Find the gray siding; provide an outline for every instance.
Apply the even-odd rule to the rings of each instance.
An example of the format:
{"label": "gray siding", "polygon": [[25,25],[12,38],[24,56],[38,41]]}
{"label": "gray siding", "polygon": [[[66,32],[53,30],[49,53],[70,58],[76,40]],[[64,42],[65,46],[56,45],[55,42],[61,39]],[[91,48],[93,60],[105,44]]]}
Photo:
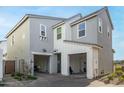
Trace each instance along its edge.
{"label": "gray siding", "polygon": [[[46,49],[48,53],[49,52],[52,52],[53,50],[53,35],[52,26],[61,21],[59,20],[45,19],[31,18],[30,19],[30,51],[33,52],[43,52],[42,48],[43,49]],[[47,40],[40,40],[40,24],[42,24],[46,26],[47,34]]]}
{"label": "gray siding", "polygon": [[67,40],[71,40],[72,39],[71,34],[72,29],[70,25],[70,23],[74,22],[75,21],[80,19],[81,17],[81,15],[78,15],[70,19],[65,22],[65,32],[66,30],[65,39]]}
{"label": "gray siding", "polygon": [[[113,59],[112,48],[112,28],[109,21],[106,11],[103,11],[102,13],[98,15],[99,16],[97,17],[102,19],[102,29],[103,33],[100,33],[97,31],[98,34],[97,35],[98,39],[97,37],[97,43],[102,46],[104,47],[99,51],[99,69],[100,73],[99,71],[100,74],[103,69],[105,73],[107,73],[112,72],[113,66],[113,62],[112,64]],[[107,33],[107,27],[109,27],[110,31],[110,38],[108,38]]]}
{"label": "gray siding", "polygon": [[83,38],[78,38],[77,35],[77,26],[78,24],[73,26],[72,29],[72,34],[71,32],[72,39],[73,41],[84,42],[88,43],[92,43],[96,44],[97,42],[97,17],[95,17],[86,21],[86,36],[82,37]]}
{"label": "gray siding", "polygon": [[[29,63],[30,59],[29,58],[30,54],[29,53],[29,42],[30,44],[29,39],[29,20],[27,19],[24,23],[19,26],[7,39],[7,60],[16,60],[16,64],[15,68],[16,66],[16,71],[19,71],[19,63],[18,65],[19,60],[24,59],[26,63]],[[12,37],[14,34],[15,40],[15,42],[13,46],[11,46]]]}

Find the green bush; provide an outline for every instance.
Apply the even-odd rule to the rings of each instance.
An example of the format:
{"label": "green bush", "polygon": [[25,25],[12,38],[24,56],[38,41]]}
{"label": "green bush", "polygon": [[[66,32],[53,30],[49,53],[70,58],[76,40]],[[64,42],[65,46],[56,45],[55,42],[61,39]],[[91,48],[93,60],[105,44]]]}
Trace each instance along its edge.
{"label": "green bush", "polygon": [[119,79],[119,81],[124,81],[124,77],[120,76]]}
{"label": "green bush", "polygon": [[122,66],[120,65],[116,65],[115,67],[115,71],[120,71],[121,70],[122,72]]}
{"label": "green bush", "polygon": [[119,76],[123,75],[124,72],[122,70],[118,70],[114,73],[118,74],[116,75]]}
{"label": "green bush", "polygon": [[27,79],[32,80],[36,80],[37,78],[37,77],[29,75],[28,74]]}
{"label": "green bush", "polygon": [[114,77],[111,75],[110,74],[107,78],[109,79],[107,80],[113,80]]}
{"label": "green bush", "polygon": [[24,75],[25,74],[20,73],[16,73],[15,75],[20,77]]}
{"label": "green bush", "polygon": [[22,80],[22,77],[18,76],[14,76],[14,79],[16,79],[20,81]]}
{"label": "green bush", "polygon": [[113,77],[117,77],[117,74],[116,73],[112,73],[111,76]]}

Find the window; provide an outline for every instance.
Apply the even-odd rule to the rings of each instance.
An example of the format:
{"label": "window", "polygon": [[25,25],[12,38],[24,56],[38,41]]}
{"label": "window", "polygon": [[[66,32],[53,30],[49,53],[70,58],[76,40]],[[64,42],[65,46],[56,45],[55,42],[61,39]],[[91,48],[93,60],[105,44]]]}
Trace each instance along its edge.
{"label": "window", "polygon": [[107,35],[109,39],[110,37],[110,30],[108,26],[107,31]]}
{"label": "window", "polygon": [[98,21],[99,28],[99,32],[102,33],[102,20],[103,19],[99,18],[99,23]]}
{"label": "window", "polygon": [[13,46],[15,42],[15,36],[13,35],[11,39],[11,46]]}
{"label": "window", "polygon": [[40,24],[40,39],[42,40],[46,40],[46,26]]}
{"label": "window", "polygon": [[60,27],[58,28],[57,29],[57,40],[61,39],[62,35],[61,32],[62,28]]}
{"label": "window", "polygon": [[79,38],[85,36],[86,33],[85,32],[86,28],[85,23],[80,23],[78,26],[78,36]]}

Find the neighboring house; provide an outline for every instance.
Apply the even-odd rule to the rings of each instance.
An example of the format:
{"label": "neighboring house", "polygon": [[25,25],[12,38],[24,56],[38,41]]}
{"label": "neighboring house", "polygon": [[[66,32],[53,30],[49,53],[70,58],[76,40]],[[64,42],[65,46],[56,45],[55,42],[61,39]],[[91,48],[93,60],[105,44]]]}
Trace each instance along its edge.
{"label": "neighboring house", "polygon": [[4,80],[3,79],[3,51],[4,50],[0,49],[0,81]]}
{"label": "neighboring house", "polygon": [[2,40],[1,42],[0,40],[0,49],[4,50],[3,51],[3,60],[6,60],[7,52],[7,41],[6,40]]}
{"label": "neighboring house", "polygon": [[67,76],[71,74],[76,73],[86,74],[87,78],[91,79],[95,77],[109,73],[113,72],[113,67],[112,40],[112,33],[113,27],[107,7],[104,7],[104,8],[97,11],[87,16],[82,17],[80,13],[72,17],[68,18],[58,18],[54,17],[44,16],[29,14],[25,15],[21,20],[7,35],[7,60],[15,60],[16,62],[16,71],[19,71],[20,67],[20,62],[23,60],[31,69],[32,74],[34,74],[34,71],[44,72],[53,73],[60,73]]}

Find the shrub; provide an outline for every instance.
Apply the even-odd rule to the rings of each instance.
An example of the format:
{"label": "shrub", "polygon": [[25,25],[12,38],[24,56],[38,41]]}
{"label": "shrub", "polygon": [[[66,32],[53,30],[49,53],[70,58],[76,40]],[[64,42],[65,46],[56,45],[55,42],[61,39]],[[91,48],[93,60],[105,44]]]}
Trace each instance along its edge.
{"label": "shrub", "polygon": [[27,79],[32,80],[36,80],[37,78],[37,77],[29,75],[28,74]]}
{"label": "shrub", "polygon": [[120,76],[119,79],[119,81],[124,81],[124,77],[122,76]]}
{"label": "shrub", "polygon": [[117,77],[117,74],[116,73],[112,73],[111,76],[113,77]]}
{"label": "shrub", "polygon": [[124,73],[124,66],[122,66],[122,70]]}
{"label": "shrub", "polygon": [[113,80],[114,77],[111,75],[110,74],[107,78],[109,79],[107,80]]}
{"label": "shrub", "polygon": [[22,78],[18,76],[14,76],[14,79],[16,79],[20,81],[22,80]]}
{"label": "shrub", "polygon": [[16,73],[15,75],[20,77],[24,75],[25,74],[20,73]]}
{"label": "shrub", "polygon": [[115,71],[120,71],[121,70],[122,72],[122,66],[118,65],[115,66]]}
{"label": "shrub", "polygon": [[116,75],[119,76],[123,75],[123,71],[122,70],[118,70],[114,73],[118,74]]}

